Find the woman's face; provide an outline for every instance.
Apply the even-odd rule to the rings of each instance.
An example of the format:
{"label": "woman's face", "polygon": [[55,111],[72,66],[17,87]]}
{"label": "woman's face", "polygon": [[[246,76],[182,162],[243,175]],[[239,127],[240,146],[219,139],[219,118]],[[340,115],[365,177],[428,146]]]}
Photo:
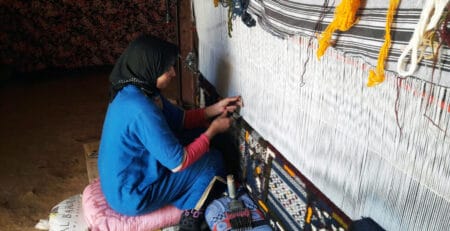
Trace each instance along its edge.
{"label": "woman's face", "polygon": [[161,89],[165,89],[170,83],[171,79],[172,79],[177,76],[176,75],[176,74],[173,66],[171,66],[168,71],[167,71],[161,75],[161,76],[157,78],[156,87],[161,90]]}

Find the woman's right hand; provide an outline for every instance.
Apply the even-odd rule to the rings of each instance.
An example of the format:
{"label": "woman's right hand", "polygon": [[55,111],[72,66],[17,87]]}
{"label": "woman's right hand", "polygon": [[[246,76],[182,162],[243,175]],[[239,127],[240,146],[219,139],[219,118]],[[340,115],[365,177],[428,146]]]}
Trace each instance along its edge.
{"label": "woman's right hand", "polygon": [[225,111],[227,111],[231,113],[237,110],[239,109],[237,108],[243,107],[243,102],[241,96],[235,96],[233,97],[229,97],[225,98],[214,104],[205,108],[205,115],[207,119],[214,118],[214,117],[219,115]]}
{"label": "woman's right hand", "polygon": [[232,124],[234,120],[233,117],[229,116],[228,115],[228,111],[224,111],[220,116],[214,119],[205,133],[206,136],[211,140],[216,134],[224,132],[228,130]]}

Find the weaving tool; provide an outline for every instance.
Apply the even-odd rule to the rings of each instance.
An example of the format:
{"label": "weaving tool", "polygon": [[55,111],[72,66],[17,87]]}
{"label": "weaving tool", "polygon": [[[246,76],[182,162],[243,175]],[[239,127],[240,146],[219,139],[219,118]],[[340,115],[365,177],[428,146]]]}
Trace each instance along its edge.
{"label": "weaving tool", "polygon": [[250,211],[241,201],[236,199],[236,192],[234,182],[234,178],[231,174],[227,176],[227,184],[229,196],[231,200],[228,205],[230,210],[226,212],[226,218],[229,222],[233,230],[243,231],[244,230],[252,230],[252,220]]}

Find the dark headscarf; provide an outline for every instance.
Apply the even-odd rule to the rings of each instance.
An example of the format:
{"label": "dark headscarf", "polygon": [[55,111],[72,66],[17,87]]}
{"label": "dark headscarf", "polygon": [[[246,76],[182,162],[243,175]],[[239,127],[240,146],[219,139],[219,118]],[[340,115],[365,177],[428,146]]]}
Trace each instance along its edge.
{"label": "dark headscarf", "polygon": [[175,64],[179,51],[176,45],[153,36],[149,35],[141,35],[131,42],[119,58],[115,65],[109,78],[111,84],[110,89],[111,96],[110,100],[112,101],[116,95],[118,91],[127,85],[131,84],[140,88],[143,92],[149,96],[153,96],[159,94],[159,91],[156,87],[156,82],[157,78],[167,71],[171,66]]}

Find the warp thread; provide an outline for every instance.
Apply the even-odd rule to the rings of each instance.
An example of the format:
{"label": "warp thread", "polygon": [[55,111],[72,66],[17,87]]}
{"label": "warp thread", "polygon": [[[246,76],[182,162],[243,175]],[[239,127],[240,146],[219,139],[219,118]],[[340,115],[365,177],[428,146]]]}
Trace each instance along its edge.
{"label": "warp thread", "polygon": [[384,81],[385,77],[384,70],[385,61],[389,53],[389,49],[391,45],[391,27],[395,13],[396,13],[400,0],[391,0],[389,6],[386,18],[385,35],[385,40],[380,50],[377,62],[377,66],[375,71],[370,69],[368,79],[367,86],[370,87],[374,86]]}
{"label": "warp thread", "polygon": [[349,30],[357,21],[356,14],[360,6],[360,0],[343,0],[336,8],[333,20],[322,33],[319,38],[319,46],[317,52],[317,56],[319,60],[322,57],[329,46],[330,46],[331,42],[330,42],[332,35],[336,30],[345,31]]}
{"label": "warp thread", "polygon": [[[312,50],[312,46],[313,36],[310,36],[308,40],[307,54],[305,62],[302,65],[303,68],[300,77],[300,87],[303,87],[305,84],[304,80],[304,76],[306,72],[306,68],[308,63],[309,62]],[[314,34],[315,34],[321,29],[320,27],[324,17],[325,17],[325,14],[329,12],[330,9],[328,0],[324,0],[323,9],[319,16],[314,28]]]}
{"label": "warp thread", "polygon": [[[400,56],[397,65],[397,71],[400,76],[408,76],[413,74],[417,68],[417,65],[420,61],[418,51],[421,44],[423,43],[425,32],[435,28],[441,17],[444,10],[447,5],[449,0],[427,0],[421,14],[420,18],[412,36],[410,41]],[[408,69],[406,68],[407,64],[406,57],[411,51],[410,60],[410,64]]]}
{"label": "warp thread", "polygon": [[399,116],[399,107],[400,91],[403,79],[399,77],[397,77],[396,94],[396,96],[394,106],[395,118],[397,126],[399,129],[399,137],[401,138],[403,134],[403,126],[401,126]]}

